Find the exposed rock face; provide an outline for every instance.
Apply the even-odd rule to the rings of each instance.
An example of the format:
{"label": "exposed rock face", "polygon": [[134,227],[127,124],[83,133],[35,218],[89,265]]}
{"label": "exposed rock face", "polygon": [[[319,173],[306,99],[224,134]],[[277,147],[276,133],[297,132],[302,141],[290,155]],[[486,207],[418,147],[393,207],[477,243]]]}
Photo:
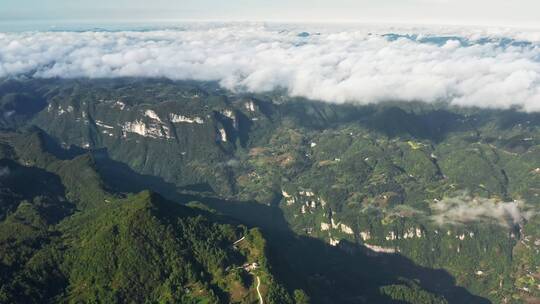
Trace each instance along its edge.
{"label": "exposed rock face", "polygon": [[127,122],[122,125],[123,137],[126,138],[128,133],[134,133],[144,137],[155,138],[161,138],[168,139],[172,138],[169,131],[168,127],[162,125],[152,124],[148,125],[141,120],[137,120],[133,122]]}
{"label": "exposed rock face", "polygon": [[397,238],[397,236],[395,232],[394,231],[390,231],[388,235],[384,238],[387,240],[396,240]]}
{"label": "exposed rock face", "polygon": [[332,246],[337,246],[340,242],[340,240],[331,238],[329,240],[329,244]]}
{"label": "exposed rock face", "polygon": [[398,252],[398,250],[394,248],[383,247],[381,246],[376,245],[372,245],[364,243],[364,246],[375,252],[380,253],[394,253]]}
{"label": "exposed rock face", "polygon": [[354,233],[351,227],[348,226],[344,224],[341,224],[340,227],[341,227],[341,231],[347,234],[351,234],[350,235],[354,234]]}
{"label": "exposed rock face", "polygon": [[331,219],[331,225],[333,229],[338,229],[340,227],[340,223],[336,223],[332,217]]}
{"label": "exposed rock face", "polygon": [[[354,232],[350,226],[347,226],[347,225],[340,222],[337,222],[333,219],[335,218],[330,218],[331,222],[330,224],[325,224],[328,225],[328,229],[331,228],[337,230],[339,230],[344,233],[347,234],[351,235],[355,233]],[[315,203],[314,201],[313,204]]]}
{"label": "exposed rock face", "polygon": [[254,112],[256,111],[255,107],[255,103],[253,101],[249,101],[245,103],[245,108],[250,112]]}
{"label": "exposed rock face", "polygon": [[95,123],[97,126],[107,129],[114,129],[114,127],[110,125],[106,124],[103,122],[99,120],[96,120]]}
{"label": "exposed rock face", "polygon": [[179,114],[175,114],[173,113],[169,115],[169,118],[172,123],[190,123],[203,124],[204,122],[204,120],[202,118],[198,117],[189,117]]}
{"label": "exposed rock face", "polygon": [[360,236],[363,241],[367,241],[367,240],[371,239],[371,233],[368,231],[361,231],[360,234]]}
{"label": "exposed rock face", "polygon": [[[130,132],[138,134],[142,136],[157,137],[160,135],[149,130],[147,130],[145,123],[137,120],[138,121],[131,122],[127,122],[122,126],[122,130],[125,132]],[[125,133],[123,137],[126,137]]]}
{"label": "exposed rock face", "polygon": [[155,112],[152,110],[146,110],[145,112],[145,116],[150,118],[151,119],[155,120],[161,123],[162,123],[161,119],[159,117],[156,112]]}
{"label": "exposed rock face", "polygon": [[321,229],[322,231],[326,231],[330,229],[330,224],[322,222],[321,223]]}
{"label": "exposed rock face", "polygon": [[219,140],[221,140],[223,142],[227,142],[228,140],[226,130],[223,128],[219,128]]}
{"label": "exposed rock face", "polygon": [[114,104],[114,106],[121,110],[124,110],[126,106],[126,104],[124,102],[120,101],[116,101]]}
{"label": "exposed rock face", "polygon": [[223,110],[220,113],[232,122],[232,125],[235,130],[236,130],[239,128],[239,124],[238,120],[234,111],[227,109]]}

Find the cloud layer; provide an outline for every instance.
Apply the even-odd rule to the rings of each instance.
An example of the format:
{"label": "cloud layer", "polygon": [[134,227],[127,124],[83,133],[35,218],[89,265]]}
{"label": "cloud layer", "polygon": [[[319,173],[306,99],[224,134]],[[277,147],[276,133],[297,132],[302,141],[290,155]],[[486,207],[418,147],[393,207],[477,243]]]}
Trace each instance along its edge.
{"label": "cloud layer", "polygon": [[322,27],[304,32],[296,26],[267,26],[259,24],[229,24],[225,25],[193,25],[173,30],[106,32],[101,31],[63,32],[0,33],[0,77],[27,75],[34,77],[93,78],[126,77],[164,77],[176,80],[186,79],[218,82],[225,88],[237,91],[263,92],[279,88],[287,90],[290,95],[338,103],[346,102],[367,103],[391,100],[447,101],[457,105],[502,108],[517,106],[526,111],[540,111],[540,33],[485,32],[462,29],[410,29],[406,31],[379,27]]}

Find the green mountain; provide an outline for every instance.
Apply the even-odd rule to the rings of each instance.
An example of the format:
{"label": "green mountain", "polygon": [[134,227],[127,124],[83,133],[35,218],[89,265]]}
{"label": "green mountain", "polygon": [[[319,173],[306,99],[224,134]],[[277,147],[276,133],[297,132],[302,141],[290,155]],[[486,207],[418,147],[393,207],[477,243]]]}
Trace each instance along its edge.
{"label": "green mountain", "polygon": [[[39,251],[51,269],[38,284],[21,277],[20,285],[2,286],[2,295],[13,302],[27,292],[30,298],[80,302],[185,302],[203,300],[210,302],[256,302],[258,277],[265,302],[352,303],[521,303],[540,299],[540,235],[538,211],[540,200],[540,115],[515,109],[497,110],[452,107],[443,103],[385,103],[373,105],[331,104],[291,97],[281,92],[248,94],[225,91],[213,83],[180,82],[158,79],[75,80],[5,80],[0,83],[1,108],[4,113],[2,156],[7,172],[19,172],[19,178],[2,184],[2,225],[12,225],[17,212],[32,213],[43,220],[32,219],[32,234],[3,252],[22,259],[16,273],[26,272],[28,261]],[[237,267],[257,261],[256,271],[241,271]],[[235,249],[230,244],[246,234],[247,243]],[[57,288],[42,288],[51,283]]]}
{"label": "green mountain", "polygon": [[[189,207],[168,201],[157,194],[147,191],[136,194],[115,193],[108,190],[96,169],[95,159],[89,153],[70,158],[70,152],[54,146],[40,129],[22,133],[4,133],[1,142],[6,153],[0,163],[3,173],[1,178],[2,208],[0,227],[0,266],[1,270],[0,303],[214,303],[219,302],[254,303],[259,301],[259,294],[269,302],[278,303],[292,302],[291,295],[274,279],[266,254],[266,241],[259,229],[252,229],[199,207],[194,203]],[[55,156],[54,151],[63,153],[64,159]]]}

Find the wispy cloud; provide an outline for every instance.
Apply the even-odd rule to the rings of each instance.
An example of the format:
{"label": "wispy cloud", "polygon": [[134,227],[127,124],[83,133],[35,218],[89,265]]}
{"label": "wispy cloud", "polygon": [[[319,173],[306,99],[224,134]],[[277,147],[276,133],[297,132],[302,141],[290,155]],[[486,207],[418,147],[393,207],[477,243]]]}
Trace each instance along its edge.
{"label": "wispy cloud", "polygon": [[9,168],[9,167],[5,166],[7,167],[0,167],[0,178],[3,178],[9,176],[11,172]]}
{"label": "wispy cloud", "polygon": [[432,212],[431,219],[436,223],[440,225],[450,224],[454,225],[467,224],[475,222],[491,222],[506,227],[512,227],[522,223],[538,213],[538,211],[526,206],[523,201],[503,202],[494,199],[480,198],[474,198],[464,195],[458,197],[446,198],[436,203],[430,205]]}
{"label": "wispy cloud", "polygon": [[382,34],[391,30],[378,28],[325,29],[305,35],[286,27],[271,27],[258,24],[199,26],[188,26],[181,30],[168,30],[120,32],[45,32],[0,34],[0,77],[25,74],[35,77],[88,77],[92,78],[113,77],[166,77],[172,79],[188,79],[219,82],[226,89],[259,92],[278,88],[285,89],[292,95],[338,103],[346,102],[369,103],[390,100],[448,101],[457,105],[502,108],[517,106],[527,111],[540,111],[540,33],[484,33],[477,30],[448,30],[410,29],[407,36]]}

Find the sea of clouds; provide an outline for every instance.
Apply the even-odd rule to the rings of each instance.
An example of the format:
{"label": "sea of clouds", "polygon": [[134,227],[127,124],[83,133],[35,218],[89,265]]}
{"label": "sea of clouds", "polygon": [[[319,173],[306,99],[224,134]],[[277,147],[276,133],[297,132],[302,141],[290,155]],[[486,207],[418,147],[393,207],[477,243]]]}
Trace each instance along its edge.
{"label": "sea of clouds", "polygon": [[198,24],[180,28],[139,31],[26,32],[16,33],[0,33],[0,77],[17,77],[22,75],[41,78],[59,77],[63,78],[164,77],[177,80],[217,81],[224,88],[236,91],[261,92],[276,89],[286,90],[290,95],[337,103],[349,102],[366,103],[393,100],[434,102],[446,101],[456,105],[498,108],[518,107],[525,111],[540,111],[540,32],[492,31],[474,29],[402,28],[355,26],[297,26],[254,24],[224,24],[204,25]]}

